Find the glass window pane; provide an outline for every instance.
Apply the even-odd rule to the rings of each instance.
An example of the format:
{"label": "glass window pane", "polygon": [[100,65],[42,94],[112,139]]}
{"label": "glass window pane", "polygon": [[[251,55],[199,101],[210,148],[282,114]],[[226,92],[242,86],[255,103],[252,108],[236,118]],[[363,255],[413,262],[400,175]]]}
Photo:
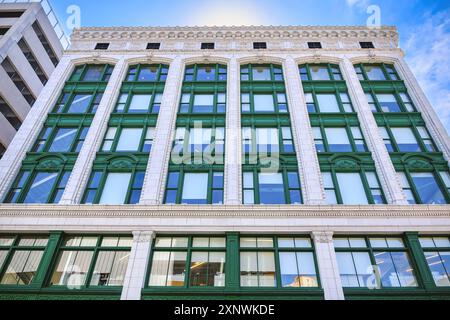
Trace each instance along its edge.
{"label": "glass window pane", "polygon": [[77,132],[77,128],[58,128],[55,136],[49,149],[49,152],[69,152],[71,149],[72,144],[76,137]]}
{"label": "glass window pane", "polygon": [[254,191],[252,190],[245,190],[244,193],[244,204],[253,204],[255,203],[254,196]]}
{"label": "glass window pane", "polygon": [[447,237],[434,237],[433,239],[436,246],[436,247],[443,248],[449,248],[450,246],[450,239]]}
{"label": "glass window pane", "polygon": [[419,240],[422,247],[423,248],[434,248],[435,246],[435,244],[432,237],[420,237]]}
{"label": "glass window pane", "polygon": [[[240,252],[240,282],[242,287],[258,287],[258,275],[257,252]],[[241,241],[242,244],[242,238]]]}
{"label": "glass window pane", "polygon": [[178,287],[180,286],[184,286],[186,269],[186,262],[187,254],[184,252],[172,252],[170,258],[168,267],[167,282],[167,286],[174,286]]}
{"label": "glass window pane", "polygon": [[157,76],[158,68],[159,67],[153,66],[149,67],[142,67],[139,74],[138,81],[155,81],[157,80]]}
{"label": "glass window pane", "polygon": [[222,248],[226,247],[226,239],[224,238],[210,238],[210,247],[213,248]]}
{"label": "glass window pane", "polygon": [[317,287],[318,285],[314,257],[312,252],[299,252],[295,255],[297,255],[297,259],[299,274],[299,283],[300,287]]}
{"label": "glass window pane", "polygon": [[266,67],[253,67],[253,80],[256,81],[270,81],[271,79],[271,75],[270,68]]}
{"label": "glass window pane", "polygon": [[240,239],[240,247],[245,248],[256,248],[257,246],[257,239],[255,238],[251,238],[245,237]]}
{"label": "glass window pane", "polygon": [[340,112],[337,99],[335,95],[333,94],[317,94],[317,98],[320,110],[320,112],[327,113],[329,113]]}
{"label": "glass window pane", "polygon": [[338,204],[337,198],[336,194],[334,190],[325,190],[326,200],[327,204],[332,205]]}
{"label": "glass window pane", "polygon": [[281,248],[295,248],[294,238],[278,238],[278,246]]}
{"label": "glass window pane", "polygon": [[387,243],[386,238],[370,238],[370,243],[373,248],[388,248],[388,244]]}
{"label": "glass window pane", "polygon": [[411,177],[413,181],[422,203],[425,204],[447,204],[446,200],[433,174],[431,173],[411,173]]}
{"label": "glass window pane", "polygon": [[343,287],[359,287],[359,283],[354,263],[352,253],[348,252],[337,252],[336,255],[337,260],[340,274]]}
{"label": "glass window pane", "polygon": [[276,287],[275,270],[275,260],[274,253],[270,252],[258,252],[258,260],[259,282],[259,287]]}
{"label": "glass window pane", "polygon": [[257,244],[258,248],[272,248],[274,246],[273,239],[271,238],[257,238]]}
{"label": "glass window pane", "polygon": [[364,68],[367,74],[369,80],[376,80],[374,81],[386,80],[386,78],[380,66],[364,66]]}
{"label": "glass window pane", "polygon": [[389,248],[404,248],[404,244],[402,239],[400,238],[387,238],[386,240]]}
{"label": "glass window pane", "polygon": [[211,112],[213,111],[214,101],[214,95],[212,95],[200,94],[202,95],[196,94],[194,98],[194,107],[193,112],[199,112],[197,113],[207,112]]}
{"label": "glass window pane", "polygon": [[148,111],[152,96],[153,95],[149,95],[137,94],[132,97],[129,109],[130,112],[144,112],[144,113]]}
{"label": "glass window pane", "polygon": [[377,177],[375,172],[366,172],[366,175],[368,182],[370,188],[378,188],[380,187],[378,181]]}
{"label": "glass window pane", "polygon": [[120,152],[131,151],[138,151],[139,149],[140,144],[143,131],[143,128],[124,128],[121,132],[119,140],[117,146],[116,151]]}
{"label": "glass window pane", "polygon": [[40,263],[44,251],[16,251],[13,255],[5,272],[1,280],[1,284],[22,285],[30,285],[35,275]]}
{"label": "glass window pane", "polygon": [[170,252],[160,252],[156,251],[153,255],[151,271],[149,282],[149,286],[166,286],[167,275],[169,264],[170,256]]}
{"label": "glass window pane", "polygon": [[334,247],[337,248],[350,248],[349,239],[347,238],[335,238],[334,240],[333,238]]}
{"label": "glass window pane", "polygon": [[283,287],[300,287],[297,265],[296,253],[292,252],[293,253],[286,253],[284,252],[279,254],[281,273],[281,279]]}
{"label": "glass window pane", "polygon": [[328,72],[328,68],[325,66],[311,66],[310,69],[312,80],[331,80]]}
{"label": "glass window pane", "polygon": [[131,177],[131,173],[109,173],[106,180],[100,200],[100,204],[116,205],[120,204],[124,204],[126,200],[126,196],[129,188]]}
{"label": "glass window pane", "polygon": [[193,242],[192,246],[196,248],[204,248],[209,247],[209,238],[205,237],[195,237],[197,238],[193,238]]}
{"label": "glass window pane", "polygon": [[436,286],[441,287],[446,287],[450,286],[450,269],[446,270],[446,267],[444,261],[447,261],[447,269],[450,265],[450,252],[425,252],[425,256],[430,270],[434,279]]}
{"label": "glass window pane", "polygon": [[175,248],[184,248],[188,247],[188,238],[186,237],[176,237],[172,238],[172,247]]}
{"label": "glass window pane", "polygon": [[254,188],[253,175],[253,173],[251,172],[245,172],[244,175],[244,188]]}
{"label": "glass window pane", "polygon": [[86,278],[93,255],[93,251],[64,251],[60,256],[57,266],[53,274],[51,281],[51,285],[70,286],[73,288],[79,287],[85,285]]}
{"label": "glass window pane", "polygon": [[92,276],[90,284],[93,286],[122,286],[123,284],[126,271],[128,264],[129,252],[124,252],[104,251],[99,253],[97,259]]}
{"label": "glass window pane", "polygon": [[377,98],[379,102],[381,108],[383,112],[401,112],[401,110],[396,98],[395,95],[391,94],[376,94]]}
{"label": "glass window pane", "polygon": [[258,94],[254,95],[254,104],[255,112],[273,112],[275,111],[274,104],[274,99],[272,95],[265,95]]}
{"label": "glass window pane", "polygon": [[366,242],[364,238],[349,238],[350,247],[353,248],[366,248],[367,246]]}
{"label": "glass window pane", "polygon": [[329,150],[332,152],[351,152],[352,148],[347,132],[345,128],[325,128],[326,135],[327,137]]}
{"label": "glass window pane", "polygon": [[286,202],[285,197],[285,193],[282,174],[280,173],[259,173],[259,181],[260,203],[263,204],[285,204]]}
{"label": "glass window pane", "polygon": [[311,239],[307,238],[295,238],[295,247],[298,248],[312,248]]}
{"label": "glass window pane", "polygon": [[450,189],[450,173],[446,171],[442,171],[439,173],[446,187]]}
{"label": "glass window pane", "polygon": [[401,152],[416,152],[420,151],[420,147],[414,134],[411,128],[391,128],[391,131],[394,136],[397,143],[398,147]]}
{"label": "glass window pane", "polygon": [[343,204],[354,205],[361,205],[368,204],[368,201],[364,186],[359,173],[337,173],[336,175],[338,182]]}
{"label": "glass window pane", "polygon": [[56,178],[58,177],[58,173],[49,173],[41,172],[36,175],[26,196],[23,203],[39,203],[41,204],[49,202],[50,193],[56,182]]}
{"label": "glass window pane", "polygon": [[77,94],[79,95],[75,95],[75,96],[70,106],[69,105],[68,113],[86,113],[88,110],[91,99],[93,95],[91,94]]}
{"label": "glass window pane", "polygon": [[188,204],[207,204],[208,182],[208,173],[186,173],[184,177],[184,181],[182,197],[182,202]]}

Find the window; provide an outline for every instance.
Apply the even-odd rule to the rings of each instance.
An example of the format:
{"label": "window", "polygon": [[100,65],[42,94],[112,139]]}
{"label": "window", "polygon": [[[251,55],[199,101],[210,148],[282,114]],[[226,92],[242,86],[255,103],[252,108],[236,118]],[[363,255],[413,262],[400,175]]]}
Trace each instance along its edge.
{"label": "window", "polygon": [[449,179],[448,172],[443,171],[436,175],[430,172],[401,172],[399,173],[403,188],[405,194],[409,203],[412,204],[445,204],[449,203],[448,188],[449,184],[448,177]]}
{"label": "window", "polygon": [[33,23],[32,27],[37,36],[45,50],[54,66],[56,67],[57,66],[59,62],[59,58],[56,56],[55,52],[50,44],[50,43],[47,38],[39,24],[37,20],[36,22]]}
{"label": "window", "polygon": [[87,204],[101,204],[110,205],[133,204],[139,203],[144,179],[145,175],[145,171],[125,172],[104,172],[95,170],[93,171],[85,193],[84,198],[82,203]]}
{"label": "window", "polygon": [[164,237],[162,236],[155,239],[153,247],[153,255],[151,264],[149,281],[148,286],[153,287],[183,287],[187,288],[198,287],[225,287],[226,243],[226,239],[220,236],[214,237],[204,237],[200,236],[186,237]]}
{"label": "window", "polygon": [[119,97],[116,107],[115,113],[138,113],[142,114],[145,113],[158,114],[160,110],[162,98],[162,93],[156,93],[152,94],[148,93],[138,93],[134,94],[122,93]]}
{"label": "window", "polygon": [[108,82],[112,74],[114,67],[110,65],[82,65],[76,67],[69,81],[72,82]]}
{"label": "window", "polygon": [[223,204],[224,175],[222,171],[215,171],[211,170],[210,172],[187,172],[173,171],[169,172],[166,190],[165,204]]}
{"label": "window", "polygon": [[191,128],[189,129],[182,127],[176,129],[174,148],[173,152],[193,153],[224,154],[225,136],[225,127],[207,128]]}
{"label": "window", "polygon": [[422,151],[417,140],[411,128],[390,128],[390,132],[391,131],[397,145],[399,151],[402,152],[418,152]]}
{"label": "window", "polygon": [[146,49],[149,50],[158,50],[160,49],[160,45],[162,44],[158,43],[148,43]]}
{"label": "window", "polygon": [[386,202],[379,181],[375,172],[368,171],[364,173],[339,172],[335,173],[329,172],[322,172],[326,196],[327,203],[331,205],[336,204],[356,205],[379,204],[385,204]]}
{"label": "window", "polygon": [[79,93],[75,92],[71,94],[69,93],[63,93],[53,111],[53,113],[62,113],[83,114],[88,113],[92,114],[96,112],[99,106],[103,96],[103,93]]}
{"label": "window", "polygon": [[385,112],[387,113],[392,112],[396,113],[401,112],[416,112],[414,105],[413,105],[409,96],[406,92],[402,92],[398,93],[390,93],[386,94],[376,93],[366,93],[367,99],[373,113],[381,112]]}
{"label": "window", "polygon": [[7,27],[0,27],[0,36],[2,36],[6,34],[9,30],[11,28]]}
{"label": "window", "polygon": [[364,141],[361,131],[359,127],[341,128],[319,127],[312,127],[313,131],[316,147],[317,152],[367,152],[367,148]]}
{"label": "window", "polygon": [[325,65],[308,64],[306,65],[302,65],[299,67],[300,75],[302,81],[332,81],[330,80],[338,81],[342,81],[343,79],[340,69],[338,65],[329,64]]}
{"label": "window", "polygon": [[8,57],[6,57],[1,64],[5,71],[8,75],[11,80],[15,85],[24,98],[28,103],[31,106],[33,106],[36,100],[36,99],[31,92],[31,90],[29,89],[21,76],[15,68]]}
{"label": "window", "polygon": [[408,251],[405,246],[402,238],[366,237],[344,238],[334,238],[334,245],[343,287],[379,289],[399,287],[418,287],[414,269],[411,263]]}
{"label": "window", "polygon": [[350,99],[347,93],[343,92],[339,93],[305,93],[306,104],[309,113],[350,113],[354,112]]}
{"label": "window", "polygon": [[45,127],[42,131],[31,152],[56,152],[64,153],[71,152],[80,152],[90,127]]}
{"label": "window", "polygon": [[243,127],[242,130],[244,152],[247,154],[252,153],[280,153],[278,152],[287,153],[291,153],[295,152],[293,142],[291,129],[290,127],[268,128],[261,128]]}
{"label": "window", "polygon": [[165,82],[167,78],[169,66],[165,65],[134,65],[130,67],[125,81],[132,82]]}
{"label": "window", "polygon": [[192,113],[196,114],[201,113],[225,113],[226,105],[226,94],[223,92],[217,92],[219,93],[203,94],[192,94],[188,93],[182,94],[180,109],[180,114]]}
{"label": "window", "polygon": [[13,110],[4,99],[0,95],[0,111],[1,113],[11,125],[14,129],[19,130],[22,124],[22,122],[18,117]]}
{"label": "window", "polygon": [[360,42],[360,45],[362,49],[373,49],[375,48],[373,42]]}
{"label": "window", "polygon": [[215,49],[215,43],[201,43],[201,49],[204,50],[211,50]]}
{"label": "window", "polygon": [[84,288],[89,287],[105,287],[122,286],[123,284],[127,267],[132,244],[132,237],[126,236],[67,236],[59,250],[57,262],[50,281],[50,286],[68,286]]}
{"label": "window", "polygon": [[254,42],[253,44],[253,48],[256,49],[267,49],[267,43],[265,42]]}
{"label": "window", "polygon": [[58,203],[62,196],[70,175],[71,171],[53,172],[34,172],[29,170],[25,170],[20,172],[6,198],[5,203],[14,203],[37,204]]}
{"label": "window", "polygon": [[450,241],[449,237],[437,237],[425,236],[419,238],[429,268],[434,280],[437,287],[450,287]]}
{"label": "window", "polygon": [[32,284],[40,264],[48,241],[48,238],[44,236],[40,237],[28,236],[0,236],[0,270],[5,270],[1,276],[0,285],[28,286]]}
{"label": "window", "polygon": [[[250,237],[244,236],[240,238],[240,281],[241,287],[303,288],[312,287],[318,287],[318,279],[315,262],[313,246],[310,239],[306,237]],[[281,284],[277,281],[278,275],[281,280]]]}
{"label": "window", "polygon": [[241,96],[242,113],[287,113],[288,110],[286,94],[285,93],[267,94],[255,94],[243,93]]}
{"label": "window", "polygon": [[47,83],[48,79],[46,75],[39,64],[34,54],[29,47],[23,37],[18,43],[18,45],[24,55],[33,69],[43,85]]}
{"label": "window", "polygon": [[320,112],[327,113],[336,113],[340,112],[339,106],[336,95],[332,94],[317,94],[316,97],[318,102],[318,106],[320,110]]}
{"label": "window", "polygon": [[400,79],[393,65],[385,64],[359,64],[355,66],[355,70],[358,76],[361,81],[396,81],[400,80]]}
{"label": "window", "polygon": [[311,49],[322,49],[322,44],[319,42],[308,42],[307,45],[308,43],[308,48]]}
{"label": "window", "polygon": [[184,82],[225,82],[227,79],[227,66],[218,64],[216,65],[195,65],[187,66],[186,68]]}
{"label": "window", "polygon": [[110,127],[107,132],[104,141],[102,149],[103,152],[141,152],[150,153],[155,133],[155,128],[151,127],[147,128],[136,128]]}
{"label": "window", "polygon": [[108,49],[110,44],[108,43],[97,43],[95,47],[95,50],[106,50]]}
{"label": "window", "polygon": [[252,172],[246,171],[244,167],[243,180],[243,204],[262,204],[266,205],[277,204],[302,204],[302,196],[299,176],[297,171],[291,170],[285,170],[279,173],[260,172],[256,171]]}
{"label": "window", "polygon": [[282,67],[277,65],[245,65],[241,67],[241,81],[245,82],[249,81],[253,81],[257,82],[262,81],[273,81],[278,82],[284,80]]}

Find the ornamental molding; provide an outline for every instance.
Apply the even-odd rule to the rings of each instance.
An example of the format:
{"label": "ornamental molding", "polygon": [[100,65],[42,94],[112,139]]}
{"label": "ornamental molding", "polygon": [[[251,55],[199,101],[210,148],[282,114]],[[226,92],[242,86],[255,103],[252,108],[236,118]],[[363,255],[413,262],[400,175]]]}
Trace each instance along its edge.
{"label": "ornamental molding", "polygon": [[87,41],[96,39],[123,40],[155,39],[178,40],[213,39],[222,39],[227,40],[234,39],[238,40],[253,39],[288,39],[317,38],[324,39],[329,38],[333,40],[337,38],[350,39],[360,38],[363,39],[372,39],[377,38],[388,39],[398,43],[398,35],[397,28],[392,26],[385,26],[377,28],[373,28],[358,26],[219,26],[203,27],[199,26],[189,27],[175,26],[177,27],[87,27],[75,29],[71,38],[72,41]]}
{"label": "ornamental molding", "polygon": [[337,218],[373,218],[377,217],[404,218],[424,217],[433,218],[450,218],[450,205],[407,205],[403,206],[397,205],[332,206],[310,206],[306,205],[298,206],[186,206],[179,205],[175,206],[165,205],[155,206],[133,205],[112,206],[96,205],[21,205],[1,204],[0,209],[0,217],[81,217],[105,217],[168,218],[211,217],[218,218],[272,218],[319,217],[326,218],[330,217]]}
{"label": "ornamental molding", "polygon": [[314,231],[313,233],[312,231],[312,236],[315,242],[320,243],[332,243],[333,241],[333,231]]}

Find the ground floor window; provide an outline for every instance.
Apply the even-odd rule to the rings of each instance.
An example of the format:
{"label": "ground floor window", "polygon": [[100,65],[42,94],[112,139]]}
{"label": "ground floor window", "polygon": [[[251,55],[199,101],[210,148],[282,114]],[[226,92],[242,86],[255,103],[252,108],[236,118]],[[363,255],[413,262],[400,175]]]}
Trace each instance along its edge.
{"label": "ground floor window", "polygon": [[423,249],[428,266],[435,282],[436,286],[441,287],[450,287],[450,237],[437,237],[425,236],[419,238],[420,242]]}
{"label": "ground floor window", "polygon": [[416,279],[415,270],[411,261],[409,251],[406,247],[402,238],[386,237],[377,237],[354,237],[350,238],[338,237],[334,238],[334,243],[339,270],[341,277],[342,283],[344,287],[359,287],[376,289],[400,287],[418,287],[418,283]]}

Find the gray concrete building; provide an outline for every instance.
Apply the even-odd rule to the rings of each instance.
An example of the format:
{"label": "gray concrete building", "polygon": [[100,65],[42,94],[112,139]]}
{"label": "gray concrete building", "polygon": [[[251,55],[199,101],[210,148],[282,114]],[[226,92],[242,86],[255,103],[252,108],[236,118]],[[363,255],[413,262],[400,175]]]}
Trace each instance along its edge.
{"label": "gray concrete building", "polygon": [[22,124],[48,80],[58,64],[64,50],[68,45],[66,38],[48,2],[7,1],[3,0],[0,4],[0,128],[0,157],[2,156]]}

